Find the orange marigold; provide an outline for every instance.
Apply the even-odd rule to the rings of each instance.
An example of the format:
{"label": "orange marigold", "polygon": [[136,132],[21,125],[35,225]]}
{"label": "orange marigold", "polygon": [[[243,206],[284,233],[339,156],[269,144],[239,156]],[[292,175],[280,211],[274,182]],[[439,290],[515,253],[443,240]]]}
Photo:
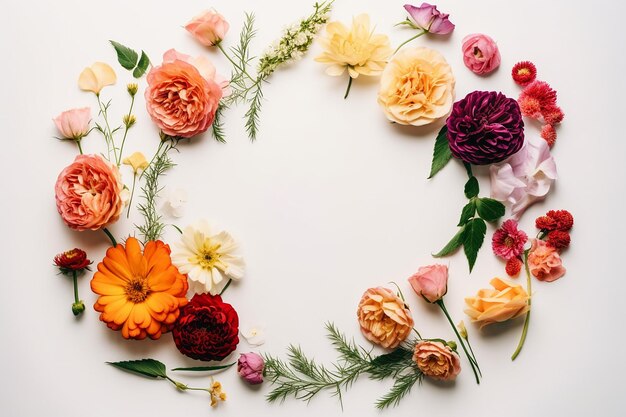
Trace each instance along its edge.
{"label": "orange marigold", "polygon": [[151,241],[146,244],[143,253],[137,239],[129,236],[125,245],[119,244],[108,249],[105,257],[98,266],[91,283],[91,288],[99,297],[93,308],[100,313],[100,320],[106,323],[109,328],[122,331],[122,336],[127,339],[143,339],[147,336],[153,339],[158,339],[162,333],[169,331],[179,316],[179,308],[187,304],[186,293],[188,289],[187,278],[171,263],[169,246],[161,241]]}

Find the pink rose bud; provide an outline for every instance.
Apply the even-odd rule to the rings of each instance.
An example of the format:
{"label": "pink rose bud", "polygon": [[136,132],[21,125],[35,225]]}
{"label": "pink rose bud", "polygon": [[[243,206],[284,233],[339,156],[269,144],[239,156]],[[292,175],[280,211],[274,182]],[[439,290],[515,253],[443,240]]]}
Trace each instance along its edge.
{"label": "pink rose bud", "polygon": [[55,118],[53,120],[58,130],[64,139],[76,140],[77,141],[86,136],[89,131],[89,125],[91,118],[91,112],[90,108],[86,107],[85,108],[73,109],[65,111]]}
{"label": "pink rose bud", "polygon": [[463,39],[462,46],[463,57],[465,66],[473,72],[479,75],[485,75],[495,70],[500,65],[501,57],[497,46],[494,40],[488,36],[483,34],[472,34],[467,36]]}
{"label": "pink rose bud", "polygon": [[407,4],[403,6],[408,13],[412,22],[419,28],[431,33],[444,35],[450,33],[454,30],[455,26],[448,18],[449,14],[441,13],[436,6],[427,3],[423,3],[419,7]]}
{"label": "pink rose bud", "polygon": [[433,265],[420,267],[416,273],[408,279],[409,282],[415,292],[431,303],[434,303],[441,299],[447,292],[448,268],[444,265],[437,264]]}
{"label": "pink rose bud", "polygon": [[263,383],[263,378],[264,360],[260,355],[251,352],[242,354],[241,353],[237,366],[237,370],[240,376],[247,382],[252,385]]}
{"label": "pink rose bud", "polygon": [[185,27],[200,43],[206,46],[213,46],[219,43],[225,36],[229,28],[229,24],[226,21],[223,16],[218,13],[213,9],[203,12],[192,19]]}

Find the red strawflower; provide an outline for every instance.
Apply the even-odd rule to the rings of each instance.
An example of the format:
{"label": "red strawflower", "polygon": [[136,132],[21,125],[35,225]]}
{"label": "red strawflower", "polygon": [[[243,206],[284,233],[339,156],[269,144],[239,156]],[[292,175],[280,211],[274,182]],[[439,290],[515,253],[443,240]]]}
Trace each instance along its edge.
{"label": "red strawflower", "polygon": [[518,104],[519,104],[522,115],[527,117],[534,118],[539,118],[541,115],[541,107],[540,102],[536,99],[532,97],[524,96],[525,97],[520,96],[518,99]]}
{"label": "red strawflower", "polygon": [[564,118],[564,114],[561,108],[556,105],[546,107],[542,111],[542,115],[546,123],[553,125],[560,124]]}
{"label": "red strawflower", "polygon": [[560,251],[561,250],[567,248],[570,244],[570,236],[568,232],[560,230],[554,230],[549,232],[547,236],[547,244],[552,247]]}
{"label": "red strawflower", "polygon": [[[552,89],[547,82],[535,80],[523,89],[518,100],[523,113],[525,116],[534,118],[538,117],[536,107],[539,106],[538,113],[542,113],[548,109],[553,109],[556,105],[557,95],[556,91]],[[524,114],[524,108],[528,109],[528,114]]]}
{"label": "red strawflower", "polygon": [[509,259],[506,264],[506,268],[505,269],[507,274],[512,277],[517,277],[519,274],[521,270],[522,265],[522,261],[519,258],[515,257],[510,259]]}
{"label": "red strawflower", "polygon": [[59,254],[54,257],[54,264],[60,268],[61,272],[65,274],[69,274],[73,272],[73,271],[80,272],[85,269],[89,270],[89,266],[92,262],[87,258],[86,252],[77,248],[75,248]]}
{"label": "red strawflower", "polygon": [[554,144],[557,137],[557,134],[555,129],[553,125],[549,124],[547,124],[542,127],[541,132],[541,137],[547,142],[550,147],[551,148],[552,148]]}
{"label": "red strawflower", "polygon": [[543,230],[548,231],[555,230],[557,226],[555,219],[546,215],[539,217],[535,220],[535,224],[537,228]]}
{"label": "red strawflower", "polygon": [[518,85],[525,86],[534,81],[537,73],[535,65],[531,62],[527,61],[522,61],[515,64],[512,70],[512,75],[513,79]]}
{"label": "red strawflower", "polygon": [[551,210],[546,213],[546,216],[551,217],[556,223],[555,230],[568,231],[573,227],[574,221],[572,214],[565,210]]}
{"label": "red strawflower", "polygon": [[527,237],[526,233],[517,229],[518,223],[514,220],[511,219],[504,222],[500,228],[494,232],[492,239],[492,246],[494,254],[506,260],[520,256],[524,249],[524,245],[527,241]]}

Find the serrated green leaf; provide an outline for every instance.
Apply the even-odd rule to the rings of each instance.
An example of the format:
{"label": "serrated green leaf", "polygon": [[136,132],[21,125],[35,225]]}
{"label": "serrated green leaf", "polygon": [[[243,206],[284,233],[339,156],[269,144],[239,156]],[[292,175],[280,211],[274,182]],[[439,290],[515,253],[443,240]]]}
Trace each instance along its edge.
{"label": "serrated green leaf", "polygon": [[464,190],[465,196],[469,199],[470,199],[477,196],[479,192],[479,184],[477,179],[473,176],[471,176],[464,186]]}
{"label": "serrated green leaf", "polygon": [[109,364],[119,369],[130,371],[152,378],[167,378],[166,369],[164,364],[156,360],[147,358],[149,359],[115,362],[106,362]]}
{"label": "serrated green leaf", "polygon": [[141,55],[137,64],[137,65],[133,71],[133,77],[135,78],[139,78],[144,75],[150,63],[150,61],[146,53],[142,50]]}
{"label": "serrated green leaf", "polygon": [[476,200],[477,209],[479,216],[485,220],[490,222],[495,221],[503,216],[505,212],[505,206],[500,202],[496,200],[489,198],[481,198]]}
{"label": "serrated green leaf", "polygon": [[476,206],[474,200],[471,200],[470,202],[463,207],[460,219],[458,225],[459,227],[465,225],[475,214],[476,210]]}
{"label": "serrated green leaf", "polygon": [[437,253],[432,255],[434,257],[443,257],[448,255],[452,253],[457,249],[463,244],[463,235],[465,230],[465,226],[463,226],[448,243],[444,248]]}
{"label": "serrated green leaf", "polygon": [[236,362],[232,362],[232,363],[224,365],[207,366],[191,367],[182,367],[170,369],[173,371],[213,371],[230,368],[231,366],[235,365]]}
{"label": "serrated green leaf", "polygon": [[117,42],[110,40],[110,42],[113,46],[117,54],[118,61],[122,67],[128,70],[132,70],[136,66],[138,59],[138,54],[133,50]]}
{"label": "serrated green leaf", "polygon": [[446,125],[444,125],[439,132],[436,138],[434,149],[432,162],[431,166],[431,170],[428,178],[431,178],[438,172],[448,163],[452,156],[449,146],[447,135],[448,130]]}
{"label": "serrated green leaf", "polygon": [[486,224],[484,220],[480,218],[474,218],[465,225],[465,232],[463,238],[464,251],[468,261],[470,273],[471,273],[477,257],[478,252],[483,243],[486,232]]}

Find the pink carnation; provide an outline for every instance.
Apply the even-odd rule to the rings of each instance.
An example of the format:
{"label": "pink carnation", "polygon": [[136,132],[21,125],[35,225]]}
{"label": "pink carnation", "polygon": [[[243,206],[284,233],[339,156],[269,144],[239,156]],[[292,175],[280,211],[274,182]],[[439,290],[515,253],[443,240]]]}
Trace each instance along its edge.
{"label": "pink carnation", "polygon": [[124,205],[124,201],[122,197],[123,186],[120,173],[116,165],[106,161],[100,155],[78,155],[72,164],[65,168],[59,175],[55,186],[56,202],[58,211],[64,221],[70,228],[80,231],[89,229],[96,230],[116,221],[119,217]]}
{"label": "pink carnation", "polygon": [[509,219],[502,224],[501,228],[495,231],[492,240],[492,245],[494,254],[508,261],[513,258],[516,258],[522,254],[524,250],[524,244],[527,242],[528,238],[525,232],[518,230],[518,224],[516,220]]}
{"label": "pink carnation", "polygon": [[558,279],[564,275],[566,270],[562,265],[561,259],[557,250],[546,242],[538,239],[533,239],[532,246],[528,258],[528,263],[530,271],[535,277],[541,281],[551,282]]}

